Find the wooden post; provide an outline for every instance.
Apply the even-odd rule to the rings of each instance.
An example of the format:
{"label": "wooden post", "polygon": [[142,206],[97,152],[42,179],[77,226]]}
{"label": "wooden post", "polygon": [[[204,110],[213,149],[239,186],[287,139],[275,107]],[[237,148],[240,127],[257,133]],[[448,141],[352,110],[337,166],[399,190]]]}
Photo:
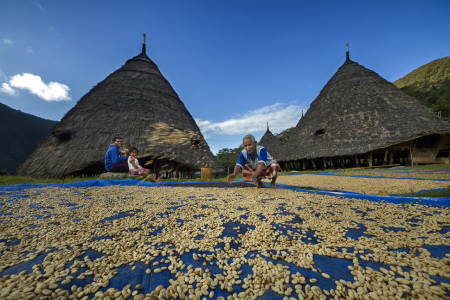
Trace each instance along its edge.
{"label": "wooden post", "polygon": [[368,155],[368,160],[369,168],[373,167],[372,166],[372,152],[369,152]]}
{"label": "wooden post", "polygon": [[315,165],[314,159],[311,159],[311,160],[314,170],[317,170],[316,163]]}
{"label": "wooden post", "polygon": [[389,154],[388,148],[386,148],[384,156],[383,164],[387,164],[388,162],[388,152]]}
{"label": "wooden post", "polygon": [[330,157],[331,168],[334,169],[335,169],[334,166],[333,159],[334,158]]}
{"label": "wooden post", "polygon": [[410,147],[410,157],[409,157],[411,162],[411,166],[414,166],[415,165],[414,160],[414,158],[416,146],[418,139],[415,139],[412,143]]}

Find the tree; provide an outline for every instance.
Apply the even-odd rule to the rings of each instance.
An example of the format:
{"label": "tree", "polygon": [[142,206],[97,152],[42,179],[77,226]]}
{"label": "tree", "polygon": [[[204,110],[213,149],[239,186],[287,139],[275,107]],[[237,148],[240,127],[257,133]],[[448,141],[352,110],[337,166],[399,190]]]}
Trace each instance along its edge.
{"label": "tree", "polygon": [[239,155],[243,148],[243,145],[240,145],[240,147],[232,149],[230,148],[224,148],[218,151],[217,156],[216,154],[216,159],[220,168],[228,171],[228,167],[230,169],[230,173],[234,168],[238,160],[239,156]]}
{"label": "tree", "polygon": [[435,112],[441,112],[442,116],[447,118],[450,117],[450,88],[440,95],[435,104],[432,105],[432,110]]}

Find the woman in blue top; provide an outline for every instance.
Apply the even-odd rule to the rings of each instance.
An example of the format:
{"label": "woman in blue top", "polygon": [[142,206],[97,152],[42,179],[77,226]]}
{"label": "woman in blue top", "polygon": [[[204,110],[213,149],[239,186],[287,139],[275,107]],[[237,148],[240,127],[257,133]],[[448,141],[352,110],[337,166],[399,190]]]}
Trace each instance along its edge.
{"label": "woman in blue top", "polygon": [[271,180],[270,188],[275,189],[275,183],[278,175],[279,165],[274,158],[273,159],[264,147],[258,145],[253,135],[249,134],[243,138],[243,143],[244,149],[240,154],[239,160],[234,169],[234,172],[228,176],[227,181],[230,185],[242,168],[244,182],[253,182],[258,188],[265,187],[261,180],[264,178]]}

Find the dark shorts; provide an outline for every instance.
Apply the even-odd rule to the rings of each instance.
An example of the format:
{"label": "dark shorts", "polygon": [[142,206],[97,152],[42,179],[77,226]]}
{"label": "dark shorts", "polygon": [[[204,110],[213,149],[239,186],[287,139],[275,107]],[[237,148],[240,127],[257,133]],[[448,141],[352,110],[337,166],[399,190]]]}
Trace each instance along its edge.
{"label": "dark shorts", "polygon": [[122,164],[114,165],[110,171],[108,172],[128,172],[129,170],[128,163],[124,163]]}

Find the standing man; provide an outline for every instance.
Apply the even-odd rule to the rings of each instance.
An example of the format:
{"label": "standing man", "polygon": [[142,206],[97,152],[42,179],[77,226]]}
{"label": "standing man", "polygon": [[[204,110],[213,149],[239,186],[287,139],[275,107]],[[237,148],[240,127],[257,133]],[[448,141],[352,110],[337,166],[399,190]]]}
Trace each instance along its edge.
{"label": "standing man", "polygon": [[127,157],[122,156],[120,152],[119,153],[119,149],[122,145],[122,138],[120,137],[115,137],[112,139],[112,143],[109,147],[105,155],[105,167],[108,172],[127,172],[129,171],[128,166]]}
{"label": "standing man", "polygon": [[244,150],[241,151],[240,156],[233,173],[228,176],[227,181],[230,185],[242,168],[244,182],[253,182],[259,188],[265,187],[261,180],[264,178],[271,180],[270,188],[275,189],[275,184],[280,166],[270,155],[263,146],[258,145],[253,135],[249,134],[243,138],[243,142]]}

